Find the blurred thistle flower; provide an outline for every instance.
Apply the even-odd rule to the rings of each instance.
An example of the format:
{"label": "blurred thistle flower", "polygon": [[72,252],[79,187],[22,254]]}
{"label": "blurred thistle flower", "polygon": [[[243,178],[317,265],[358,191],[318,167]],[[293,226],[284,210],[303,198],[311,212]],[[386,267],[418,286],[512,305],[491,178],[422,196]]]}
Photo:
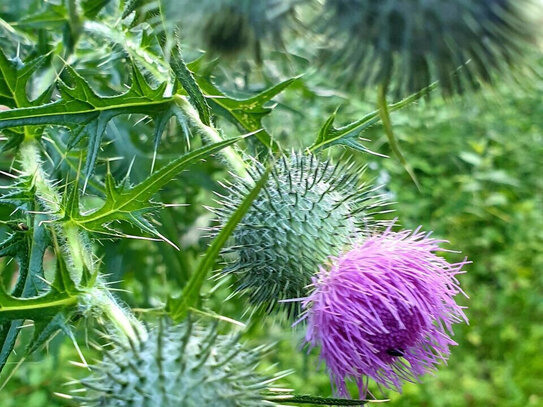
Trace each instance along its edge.
{"label": "blurred thistle flower", "polygon": [[327,63],[344,68],[344,78],[349,86],[355,83],[362,86],[382,85],[386,88],[390,85],[391,90],[400,96],[417,92],[435,80],[439,80],[443,95],[450,95],[477,87],[480,82],[491,83],[495,75],[508,76],[516,67],[529,68],[521,60],[538,32],[531,15],[538,8],[532,0],[328,0],[324,8],[325,31],[328,35],[328,51],[324,52]]}
{"label": "blurred thistle flower", "polygon": [[[372,230],[379,223],[373,219],[373,215],[382,209],[383,202],[376,189],[362,183],[360,178],[364,169],[347,162],[334,165],[329,161],[320,162],[314,155],[292,154],[290,159],[284,158],[278,161],[264,189],[253,202],[252,206],[232,234],[230,245],[223,252],[227,265],[218,278],[234,275],[236,281],[235,292],[247,292],[252,304],[269,312],[276,306],[279,300],[305,296],[312,277],[328,256],[337,255],[350,246],[360,235]],[[238,179],[228,187],[229,195],[225,197],[222,207],[217,210],[221,224],[225,223],[252,186],[247,180]],[[299,311],[299,303],[293,302],[281,305],[292,315]],[[262,164],[256,164],[257,172],[262,171]]]}
{"label": "blurred thistle flower", "polygon": [[[196,2],[190,0],[188,5],[183,7],[191,21],[185,21],[186,26],[192,27],[189,31],[200,31],[206,51],[222,55],[234,55],[249,49],[255,53],[255,59],[260,60],[261,45],[262,41],[271,41],[275,45],[283,48],[283,32],[290,27],[293,27],[296,20],[295,6],[308,0],[218,0],[208,1],[204,0]],[[195,23],[199,25],[193,27]]]}
{"label": "blurred thistle flower", "polygon": [[308,323],[306,341],[312,347],[320,346],[320,358],[325,361],[337,394],[349,397],[346,382],[351,379],[357,383],[360,393],[365,395],[369,377],[386,388],[395,388],[401,392],[402,380],[413,381],[436,367],[441,361],[445,362],[449,355],[449,345],[457,345],[450,337],[453,324],[467,320],[462,307],[456,304],[454,296],[462,292],[455,275],[462,273],[466,260],[453,265],[434,253],[442,250],[438,245],[444,241],[434,239],[420,230],[393,232],[388,228],[383,234],[368,238],[360,245],[332,260],[329,268],[322,267],[318,276],[314,278],[314,292],[304,300],[303,305],[308,310],[304,317]]}
{"label": "blurred thistle flower", "polygon": [[204,406],[233,407],[240,406],[249,407],[272,406],[277,405],[267,398],[271,391],[270,384],[280,376],[264,377],[254,371],[269,348],[261,347],[250,350],[239,344],[237,336],[218,335],[216,325],[206,328],[189,320],[179,325],[174,325],[163,321],[149,333],[149,338],[138,346],[119,343],[115,341],[112,349],[104,351],[104,358],[100,363],[92,368],[92,375],[80,381],[84,388],[73,390],[74,396],[66,396],[81,402],[81,406],[96,407],[100,406],[115,407],[199,407]]}

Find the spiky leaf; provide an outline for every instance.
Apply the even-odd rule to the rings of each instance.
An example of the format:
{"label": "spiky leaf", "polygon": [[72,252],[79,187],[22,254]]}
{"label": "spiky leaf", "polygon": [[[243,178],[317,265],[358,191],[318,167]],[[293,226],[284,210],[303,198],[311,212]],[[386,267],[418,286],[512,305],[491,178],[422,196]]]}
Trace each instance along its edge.
{"label": "spiky leaf", "polygon": [[43,266],[43,257],[46,249],[49,245],[49,237],[42,223],[42,216],[37,216],[31,229],[25,232],[16,232],[0,245],[0,256],[16,257],[19,265],[19,276],[16,286],[10,294],[0,285],[0,372],[12,351],[24,320],[33,320],[35,324],[34,335],[28,346],[26,354],[30,354],[40,347],[59,329],[68,329],[59,321],[65,321],[68,316],[77,309],[77,296],[78,292],[62,260],[62,256],[59,256],[61,264],[57,267],[55,279],[49,286],[44,283]]}
{"label": "spiky leaf", "polygon": [[61,292],[53,289],[45,295],[28,298],[16,298],[6,293],[3,287],[0,291],[0,323],[21,319],[43,320],[49,317],[53,317],[66,308],[74,307],[77,303],[77,296],[69,292]]}
{"label": "spiky leaf", "polygon": [[[321,128],[318,135],[313,144],[309,149],[312,152],[317,152],[335,145],[344,145],[356,150],[368,153],[376,154],[360,143],[359,136],[363,131],[376,124],[381,120],[379,110],[376,110],[366,115],[360,119],[347,125],[336,128],[334,125],[337,111],[330,116]],[[393,112],[403,108],[418,100],[430,92],[437,87],[437,82],[414,94],[398,102],[388,106],[388,111]]]}
{"label": "spiky leaf", "polygon": [[178,43],[172,50],[170,65],[176,79],[179,81],[190,97],[191,102],[198,112],[202,123],[208,126],[211,124],[210,117],[210,109],[201,90],[196,82],[192,73],[188,68],[181,54],[180,44]]}
{"label": "spiky leaf", "polygon": [[210,270],[215,263],[218,255],[235,228],[244,216],[266,183],[269,175],[269,170],[266,170],[252,188],[238,205],[236,210],[232,213],[224,226],[214,240],[194,273],[179,297],[171,297],[168,302],[167,308],[171,317],[175,320],[180,320],[184,318],[188,311],[189,307],[199,302],[202,286]]}
{"label": "spiky leaf", "polygon": [[36,296],[44,284],[40,280],[43,276],[43,269],[42,262],[44,253],[49,243],[48,237],[44,228],[40,223],[44,219],[37,217],[32,228],[27,231],[16,231],[0,244],[0,257],[9,257],[17,259],[19,275],[15,286],[9,296],[0,285],[0,369],[1,372],[14,346],[22,324],[25,318],[11,314],[7,317],[3,318],[3,307],[8,305],[9,298],[25,298]]}
{"label": "spiky leaf", "polygon": [[[287,395],[276,398],[283,403],[291,403],[297,405],[306,405],[317,406],[321,405],[328,406],[361,406],[366,404],[371,401],[360,399],[346,399],[327,397],[321,397],[306,395]],[[373,400],[370,402],[378,402],[378,400]]]}
{"label": "spiky leaf", "polygon": [[[79,75],[73,68],[66,66],[74,84],[72,88],[60,80],[58,84],[60,99],[54,102],[39,106],[8,110],[0,112],[0,130],[29,125],[56,125],[71,128],[73,136],[68,146],[70,148],[79,142],[85,135],[88,139],[88,153],[84,171],[87,180],[93,170],[102,138],[108,123],[112,118],[122,114],[133,114],[137,113],[147,115],[159,122],[164,122],[176,113],[174,97],[163,97],[166,83],[154,88],[149,85],[137,68],[133,69],[131,86],[127,92],[114,96],[103,96],[96,94],[84,78]],[[165,126],[159,126],[162,130]]]}
{"label": "spiky leaf", "polygon": [[200,148],[184,155],[152,174],[138,185],[128,188],[124,183],[117,185],[111,174],[107,173],[105,185],[105,200],[103,206],[90,214],[83,214],[71,212],[65,220],[70,221],[82,228],[91,232],[111,234],[112,230],[108,226],[111,222],[121,220],[131,223],[153,234],[158,234],[145,218],[145,214],[160,205],[150,202],[152,196],[187,167],[197,161],[204,159],[217,152],[235,143],[242,138],[238,137]]}
{"label": "spiky leaf", "polygon": [[[224,117],[247,132],[255,132],[262,129],[262,119],[272,112],[273,108],[268,106],[270,101],[290,85],[298,78],[292,78],[284,81],[252,97],[245,99],[234,98],[226,95],[212,82],[206,78],[198,75],[197,80],[198,84],[206,96],[212,109],[215,113]],[[277,146],[274,143],[269,133],[264,130],[259,132],[256,136],[261,143],[270,150],[275,150]]]}
{"label": "spiky leaf", "polygon": [[[40,95],[34,100],[29,100],[27,93],[27,85],[29,80],[42,65],[45,59],[45,55],[23,63],[19,58],[9,59],[0,48],[0,105],[3,105],[11,109],[28,107],[38,105],[46,102],[51,94],[47,91]],[[17,146],[21,143],[24,137],[24,132],[20,129],[11,129],[4,132],[9,140],[0,147],[0,151],[4,150],[8,150]],[[40,128],[29,128],[28,130],[36,135],[41,132]]]}

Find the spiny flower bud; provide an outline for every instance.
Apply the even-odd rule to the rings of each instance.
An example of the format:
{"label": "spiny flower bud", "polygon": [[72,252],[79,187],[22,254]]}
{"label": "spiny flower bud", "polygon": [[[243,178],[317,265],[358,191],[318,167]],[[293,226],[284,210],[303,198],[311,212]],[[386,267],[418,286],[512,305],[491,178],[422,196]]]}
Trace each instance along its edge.
{"label": "spiny flower bud", "polygon": [[[374,190],[360,182],[361,168],[348,163],[334,165],[329,161],[321,162],[313,155],[292,154],[290,159],[284,158],[277,163],[264,189],[254,201],[250,209],[233,233],[229,247],[225,247],[224,254],[227,265],[219,277],[234,275],[237,282],[235,291],[248,293],[251,303],[268,311],[272,310],[279,300],[301,297],[307,295],[306,289],[318,267],[328,256],[337,255],[350,246],[358,238],[376,225],[372,217],[382,203],[381,197]],[[229,193],[222,208],[218,210],[221,223],[225,223],[253,185],[244,180],[239,179],[228,187]],[[282,304],[291,313],[297,313],[299,303]]]}
{"label": "spiny flower bud", "polygon": [[456,304],[454,296],[462,292],[455,275],[462,273],[466,260],[453,265],[434,253],[441,250],[438,241],[418,229],[413,232],[408,230],[395,233],[387,229],[384,234],[370,237],[358,246],[336,258],[331,258],[329,268],[323,267],[314,281],[314,292],[302,302],[307,311],[304,317],[308,322],[306,340],[312,347],[320,346],[320,359],[325,361],[338,395],[349,396],[346,385],[347,379],[354,379],[362,396],[367,392],[367,377],[371,378],[384,387],[401,390],[402,380],[416,380],[449,357],[449,345],[457,345],[449,336],[452,332],[452,324],[467,320],[462,307]]}
{"label": "spiny flower bud", "polygon": [[207,50],[224,55],[229,55],[238,53],[255,46],[257,54],[262,41],[271,41],[277,44],[282,44],[282,35],[286,27],[292,23],[295,5],[300,0],[216,0],[195,2],[191,0],[186,8],[188,16],[194,21],[205,21],[201,33]]}
{"label": "spiny flower bud", "polygon": [[173,325],[163,321],[149,333],[149,337],[138,346],[118,343],[110,350],[105,352],[103,360],[93,368],[93,375],[80,381],[87,395],[81,396],[81,389],[74,391],[73,399],[80,401],[82,406],[91,407],[105,406],[110,407],[198,407],[205,406],[228,407],[259,407],[263,405],[275,406],[273,402],[267,400],[266,396],[269,392],[269,384],[275,378],[263,377],[254,371],[267,349],[260,347],[250,350],[238,343],[238,337],[218,335],[215,325],[208,329],[189,320],[179,325]]}
{"label": "spiny flower bud", "polygon": [[326,61],[332,60],[346,72],[345,78],[363,86],[370,85],[391,84],[395,91],[402,96],[418,91],[438,79],[444,94],[449,95],[477,86],[478,81],[491,82],[494,74],[506,75],[521,62],[526,49],[536,36],[537,29],[529,15],[539,7],[531,0],[411,0],[407,1],[387,0],[328,0],[324,9],[327,13],[326,24],[332,56],[326,55]]}

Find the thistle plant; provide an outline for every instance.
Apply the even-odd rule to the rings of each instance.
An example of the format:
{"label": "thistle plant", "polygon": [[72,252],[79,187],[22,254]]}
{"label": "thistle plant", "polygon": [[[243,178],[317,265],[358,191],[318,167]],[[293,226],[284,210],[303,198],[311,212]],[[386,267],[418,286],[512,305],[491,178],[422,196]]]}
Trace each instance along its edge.
{"label": "thistle plant", "polygon": [[[361,405],[369,400],[350,400],[346,382],[355,380],[363,398],[371,394],[370,377],[380,388],[401,390],[403,380],[416,381],[448,358],[453,325],[467,320],[455,297],[462,293],[457,278],[467,261],[452,264],[438,255],[442,242],[418,230],[393,232],[381,186],[368,181],[384,160],[380,137],[374,142],[363,137],[371,127],[373,136],[384,128],[394,153],[399,151],[392,135],[391,114],[419,100],[438,85],[449,95],[478,80],[489,81],[516,66],[533,34],[524,17],[524,2],[501,1],[347,1],[249,0],[237,1],[33,0],[0,4],[0,312],[0,393],[26,358],[41,354],[59,332],[70,339],[90,377],[71,380],[80,387],[68,395],[54,389],[69,405],[125,407],[172,406]],[[286,55],[288,49],[312,49],[316,38],[326,38],[331,70],[340,65],[352,83],[379,85],[379,109],[361,115],[358,93],[340,100],[360,117],[340,126],[337,94],[320,87],[343,88],[306,55],[289,55],[295,70],[300,59],[312,75],[271,79],[263,68],[256,75],[216,58],[216,53],[245,59],[250,48],[261,63],[261,43]],[[270,387],[281,374],[266,374],[281,346],[261,345],[278,332],[267,329],[282,312],[305,322],[307,344],[319,348],[338,398],[298,394],[302,389],[277,389]],[[390,86],[405,98],[389,105],[386,98]],[[201,36],[207,56],[191,48]],[[296,365],[302,356],[292,349],[288,364]],[[316,15],[328,26],[324,31],[313,25]],[[281,341],[292,333],[277,324]],[[93,366],[85,362],[91,354],[101,360]],[[66,346],[57,338],[52,353]],[[64,353],[56,353],[63,373]],[[284,378],[296,387],[301,381],[296,378]],[[257,347],[243,346],[243,336]],[[281,131],[292,122],[301,127]],[[298,31],[289,29],[295,19]]]}
{"label": "thistle plant", "polygon": [[412,381],[431,371],[447,359],[450,353],[449,346],[457,344],[450,338],[453,323],[468,322],[461,306],[457,304],[454,297],[459,294],[463,294],[456,276],[462,273],[466,261],[451,264],[435,253],[442,250],[439,245],[442,241],[432,238],[422,230],[393,232],[388,228],[384,233],[369,237],[351,250],[329,260],[330,266],[323,266],[314,280],[313,291],[303,302],[306,309],[307,329],[306,341],[313,347],[320,346],[320,358],[325,361],[337,394],[348,396],[346,381],[350,379],[355,381],[362,395],[366,394],[368,386],[367,379],[371,378],[383,387],[401,390],[403,380]]}
{"label": "thistle plant", "polygon": [[[278,301],[305,296],[307,287],[319,265],[329,256],[338,254],[352,245],[356,238],[369,233],[380,223],[373,218],[375,214],[383,211],[383,201],[376,188],[361,182],[363,169],[345,161],[334,164],[330,160],[322,161],[312,155],[293,154],[278,160],[267,183],[233,233],[229,244],[223,251],[227,266],[218,274],[219,279],[233,274],[235,281],[235,291],[248,294],[249,301],[254,305],[269,312],[277,306]],[[228,192],[217,212],[223,224],[228,219],[251,187],[250,181],[239,178],[227,186]],[[294,302],[281,305],[291,314],[296,314],[298,305]]]}

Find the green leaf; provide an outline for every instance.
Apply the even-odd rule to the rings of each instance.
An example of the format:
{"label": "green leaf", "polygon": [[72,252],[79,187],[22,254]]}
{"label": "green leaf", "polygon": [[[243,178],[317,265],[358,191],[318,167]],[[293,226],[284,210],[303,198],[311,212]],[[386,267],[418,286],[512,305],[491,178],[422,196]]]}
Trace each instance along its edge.
{"label": "green leaf", "polygon": [[[17,232],[12,235],[0,245],[0,256],[11,256],[17,259],[19,266],[19,279],[13,291],[9,294],[0,285],[0,372],[12,351],[24,320],[31,319],[35,322],[36,327],[33,340],[29,344],[30,350],[37,348],[47,339],[46,334],[53,332],[51,322],[59,320],[59,313],[76,310],[77,296],[77,291],[63,262],[62,256],[57,256],[60,260],[53,283],[49,287],[43,280],[43,257],[50,240],[42,222],[45,218],[41,216],[36,216],[33,228],[25,232]],[[56,246],[57,254],[61,250]]]}
{"label": "green leaf", "polygon": [[[98,21],[85,21],[84,26],[85,32],[94,37],[100,38],[105,42],[110,42],[123,49],[137,67],[150,74],[150,76],[160,83],[167,81],[169,78],[170,66],[166,62],[160,50],[157,27],[153,27],[145,19],[148,13],[153,14],[153,9],[157,4],[150,5],[150,10],[146,7],[139,8],[137,2],[142,0],[137,0],[134,3],[136,12],[141,11],[143,15],[134,18],[130,18],[125,22],[128,26],[124,24],[117,24],[114,26]],[[137,24],[140,20],[145,22],[141,24]],[[132,22],[137,25],[134,28]]]}
{"label": "green leaf", "polygon": [[266,184],[271,168],[268,168],[262,175],[254,187],[244,199],[217,236],[213,241],[199,265],[197,269],[193,274],[179,297],[170,297],[167,306],[167,310],[173,319],[179,321],[184,318],[191,307],[198,307],[201,289],[206,278],[222,248],[234,230],[237,225],[243,218],[262,189]]}
{"label": "green leaf", "polygon": [[98,14],[111,0],[81,0],[81,7],[85,16],[89,19],[94,19]]}
{"label": "green leaf", "polygon": [[30,210],[34,204],[34,194],[32,190],[32,177],[24,177],[20,176],[16,182],[10,185],[6,192],[0,195],[0,204],[16,206],[15,207],[24,211]]}
{"label": "green leaf", "polygon": [[255,96],[245,99],[239,99],[230,97],[226,95],[221,91],[209,80],[201,76],[197,76],[196,80],[208,100],[211,107],[215,113],[224,117],[242,129],[248,132],[254,132],[261,130],[256,136],[260,142],[270,150],[275,151],[277,147],[270,134],[263,130],[262,121],[263,117],[271,113],[273,107],[265,107],[271,100],[299,78],[298,77],[292,78],[284,81],[262,92]]}
{"label": "green leaf", "polygon": [[170,65],[173,72],[176,78],[188,94],[189,95],[191,104],[195,107],[199,114],[200,119],[205,125],[210,126],[211,123],[210,118],[210,109],[201,90],[196,82],[192,72],[187,67],[182,57],[180,45],[178,42],[177,45],[172,50]]}
{"label": "green leaf", "polygon": [[18,26],[22,26],[26,28],[43,29],[63,29],[69,18],[67,8],[63,5],[58,5],[51,2],[44,2],[43,6],[36,10],[36,8],[32,8],[30,14],[20,19],[17,23]]}
{"label": "green leaf", "polygon": [[126,0],[124,6],[121,19],[122,18],[123,20],[125,18],[139,7],[142,2],[142,0]]}
{"label": "green leaf", "polygon": [[[359,142],[359,134],[368,128],[378,123],[381,119],[379,109],[366,115],[362,118],[347,125],[337,128],[333,126],[337,111],[330,116],[322,127],[313,145],[309,147],[309,152],[317,152],[335,145],[342,145],[347,146],[356,150],[372,154],[378,154],[370,150]],[[388,106],[388,111],[393,112],[401,109],[420,99],[437,87],[437,83],[434,83],[429,86],[414,94],[394,104]]]}
{"label": "green leaf", "polygon": [[52,290],[48,293],[42,296],[27,298],[15,298],[6,293],[4,289],[0,287],[0,323],[21,319],[30,319],[39,321],[49,317],[54,317],[57,313],[62,311],[67,308],[74,307],[77,303],[77,296],[66,292],[59,292]]}
{"label": "green leaf", "polygon": [[18,296],[22,295],[23,290],[25,283],[30,260],[29,249],[30,244],[27,232],[15,232],[6,238],[0,245],[0,257],[8,257],[15,258],[17,262],[19,271],[19,276],[16,284],[13,290],[13,295]]}
{"label": "green leaf", "polygon": [[[21,231],[15,232],[0,244],[0,257],[10,257],[15,258],[18,264],[19,276],[16,284],[10,295],[16,297],[29,297],[37,294],[42,285],[38,278],[43,276],[42,260],[45,250],[48,245],[48,240],[44,228],[40,223],[44,219],[38,216],[35,221],[33,230],[23,232]],[[11,320],[0,321],[0,370],[1,372],[14,346],[24,319],[15,319]],[[0,309],[4,303],[0,295]],[[0,285],[0,290],[4,289]]]}
{"label": "green leaf", "polygon": [[71,221],[83,229],[97,233],[111,233],[106,225],[115,220],[123,220],[134,224],[147,231],[157,234],[142,215],[157,206],[149,200],[166,184],[192,163],[203,159],[239,141],[242,137],[237,137],[197,149],[173,161],[153,174],[143,182],[131,188],[127,189],[124,184],[117,186],[111,174],[107,174],[105,185],[106,195],[104,205],[93,213],[86,215],[79,214],[75,215],[71,214]]}
{"label": "green leaf", "polygon": [[[28,107],[44,103],[50,98],[50,90],[46,91],[33,101],[29,100],[27,94],[27,84],[32,76],[42,65],[46,57],[44,55],[24,63],[18,58],[9,59],[0,48],[0,104],[12,108],[17,108]],[[5,130],[4,134],[8,137],[8,141],[0,147],[0,151],[6,151],[19,145],[24,140],[24,134],[21,129]],[[29,131],[36,136],[41,133],[41,128],[29,128]]]}
{"label": "green leaf", "polygon": [[28,98],[26,91],[27,82],[30,78],[40,67],[44,63],[45,56],[41,56],[25,63],[17,58],[9,60],[0,48],[0,103],[11,108],[24,107],[28,107],[32,105]]}
{"label": "green leaf", "polygon": [[86,183],[94,167],[102,138],[109,121],[117,115],[138,113],[150,116],[156,121],[163,121],[176,113],[173,97],[163,97],[166,82],[153,89],[134,66],[132,73],[132,83],[128,91],[122,94],[113,96],[98,96],[85,80],[71,67],[66,67],[75,85],[71,88],[60,80],[58,84],[60,99],[52,103],[39,106],[8,110],[0,112],[0,129],[31,125],[58,125],[72,129],[74,135],[68,146],[70,149],[86,135],[89,139],[88,146],[88,153],[84,171]]}
{"label": "green leaf", "polygon": [[[77,311],[77,304],[78,296],[67,293],[62,293],[51,290],[47,295],[39,297],[24,299],[16,299],[6,294],[3,288],[0,287],[0,340],[4,337],[0,351],[0,371],[1,371],[12,351],[21,326],[24,320],[30,319],[34,321],[35,328],[32,340],[28,344],[25,354],[29,355],[38,349],[45,343],[60,329],[69,330],[66,322],[73,313]],[[3,327],[8,327],[6,335],[3,335]]]}
{"label": "green leaf", "polygon": [[17,320],[0,324],[0,373],[1,373],[6,364],[7,361],[12,352],[14,347],[22,325],[24,320]]}
{"label": "green leaf", "polygon": [[[6,292],[4,288],[0,285],[0,323],[12,321],[20,319],[31,319],[35,321],[40,321],[55,317],[58,313],[70,308],[74,308],[77,303],[77,295],[79,292],[70,278],[69,273],[66,267],[58,244],[55,239],[55,246],[57,257],[60,261],[56,270],[55,279],[50,285],[48,291],[44,294],[40,294],[31,283],[30,277],[36,274],[43,278],[42,260],[46,248],[48,244],[44,241],[44,230],[40,230],[34,233],[32,240],[31,256],[29,262],[30,268],[25,289],[22,293],[24,297],[16,297]],[[34,224],[39,224],[43,219],[37,218]]]}
{"label": "green leaf", "polygon": [[49,319],[35,321],[33,337],[25,351],[26,357],[36,351],[47,342],[60,330],[65,331],[66,333],[70,332],[67,322],[70,318],[70,313],[60,312]]}

